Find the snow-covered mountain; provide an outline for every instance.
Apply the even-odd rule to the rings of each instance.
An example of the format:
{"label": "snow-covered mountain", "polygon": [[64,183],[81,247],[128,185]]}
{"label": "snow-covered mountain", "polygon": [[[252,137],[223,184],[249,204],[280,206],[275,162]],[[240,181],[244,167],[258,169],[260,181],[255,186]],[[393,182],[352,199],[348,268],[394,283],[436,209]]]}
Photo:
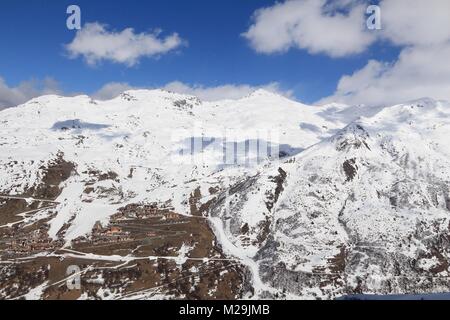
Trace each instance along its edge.
{"label": "snow-covered mountain", "polygon": [[[274,167],[270,176],[257,177],[242,191],[237,192],[233,207],[228,213],[219,205],[211,214],[231,222],[225,230],[232,242],[245,248],[240,239],[265,235],[251,250],[253,259],[258,262],[262,281],[272,287],[285,289],[287,293],[303,297],[329,298],[350,293],[374,293],[378,294],[444,292],[448,291],[448,265],[450,230],[449,148],[446,142],[449,130],[450,104],[426,99],[412,103],[386,108],[375,116],[354,121],[331,137],[324,140],[280,165],[277,174]],[[248,204],[267,194],[266,186],[276,181],[280,191],[275,205],[257,223]],[[239,226],[251,222],[250,229]]]}
{"label": "snow-covered mountain", "polygon": [[[377,108],[337,105],[307,106],[261,89],[240,100],[202,102],[198,98],[160,90],[127,91],[111,101],[96,101],[86,96],[70,97],[44,96],[17,107],[0,111],[0,246],[2,263],[0,297],[7,298],[196,298],[334,298],[345,294],[368,293],[405,293],[448,292],[450,184],[449,147],[447,140],[450,122],[450,103],[425,99],[391,107]],[[73,291],[65,285],[66,269],[74,264],[80,270],[82,287]],[[224,280],[234,284],[230,287],[223,285]]]}

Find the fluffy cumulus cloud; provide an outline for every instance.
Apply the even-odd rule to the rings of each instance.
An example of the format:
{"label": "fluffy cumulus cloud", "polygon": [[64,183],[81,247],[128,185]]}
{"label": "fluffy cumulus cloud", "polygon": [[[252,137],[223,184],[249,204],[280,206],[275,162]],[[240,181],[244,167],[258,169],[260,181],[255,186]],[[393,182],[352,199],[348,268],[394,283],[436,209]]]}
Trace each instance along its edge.
{"label": "fluffy cumulus cloud", "polygon": [[403,49],[397,61],[388,63],[372,60],[363,68],[350,75],[343,76],[339,82],[336,91],[332,96],[323,99],[318,103],[340,102],[350,104],[383,105],[390,105],[424,97],[431,97],[437,99],[450,100],[450,64],[448,63],[450,55],[450,44],[442,44],[430,47],[410,47]]}
{"label": "fluffy cumulus cloud", "polygon": [[450,100],[450,65],[447,60],[450,55],[450,0],[381,0],[382,30],[376,31],[364,30],[364,22],[367,17],[364,13],[369,2],[358,0],[339,0],[335,1],[317,0],[292,0],[261,9],[255,13],[252,26],[244,35],[256,51],[268,54],[285,51],[291,48],[297,48],[306,50],[313,54],[323,53],[333,57],[343,57],[368,50],[374,41],[402,48],[396,61],[385,61],[371,60],[363,68],[341,78],[334,93],[329,97],[323,99],[317,103],[339,102],[351,104],[381,105],[398,103],[423,97]]}
{"label": "fluffy cumulus cloud", "polygon": [[0,110],[10,107],[16,106],[26,102],[29,100],[38,96],[49,94],[59,94],[60,92],[57,82],[51,78],[47,78],[42,80],[34,80],[26,81],[21,83],[17,86],[13,87],[7,85],[5,81],[0,77]]}
{"label": "fluffy cumulus cloud", "polygon": [[363,52],[375,39],[374,35],[366,30],[366,23],[365,12],[367,7],[356,1],[340,0],[336,1],[316,0],[292,0],[259,10],[254,13],[253,23],[247,32],[243,35],[257,52],[268,54],[284,52],[292,48],[304,49],[313,54],[323,53],[333,57],[340,57]]}
{"label": "fluffy cumulus cloud", "polygon": [[87,23],[82,29],[77,32],[73,41],[65,46],[70,57],[74,58],[83,57],[88,64],[93,65],[105,60],[130,66],[137,64],[141,58],[148,57],[156,57],[165,54],[178,48],[187,43],[176,33],[161,38],[161,32],[157,31],[153,33],[136,33],[131,27],[118,32],[108,30],[107,26],[97,23]]}
{"label": "fluffy cumulus cloud", "polygon": [[318,103],[324,103],[335,101],[351,104],[363,104],[374,105],[393,104],[424,97],[431,97],[437,99],[450,100],[450,64],[448,63],[450,55],[450,0],[398,0],[394,1],[384,0],[380,4],[382,13],[383,29],[379,34],[380,40],[388,41],[402,48],[400,55],[395,62],[369,61],[366,66],[350,75],[343,76],[339,82],[336,91],[332,96],[323,99]]}
{"label": "fluffy cumulus cloud", "polygon": [[[242,85],[228,84],[216,86],[190,85],[179,81],[175,81],[167,84],[160,88],[170,91],[182,94],[193,95],[205,101],[215,101],[229,99],[238,99],[250,94],[258,89],[262,89],[288,97],[292,97],[292,91],[286,90],[282,90],[279,84],[275,82],[260,86],[254,86],[243,84]],[[117,97],[121,93],[127,90],[136,89],[156,89],[154,88],[136,87],[125,83],[112,82],[105,85],[91,96],[97,99],[106,100]]]}
{"label": "fluffy cumulus cloud", "polygon": [[437,45],[448,42],[450,37],[450,1],[446,0],[397,0],[393,1],[387,0],[383,0],[380,5],[382,14],[383,28],[382,36],[387,39],[398,45]]}

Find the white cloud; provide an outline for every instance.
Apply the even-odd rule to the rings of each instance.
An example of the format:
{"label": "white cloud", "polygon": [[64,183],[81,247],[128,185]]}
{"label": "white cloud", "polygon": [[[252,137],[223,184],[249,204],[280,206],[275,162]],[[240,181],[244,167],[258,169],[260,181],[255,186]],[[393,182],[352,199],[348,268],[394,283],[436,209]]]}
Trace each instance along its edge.
{"label": "white cloud", "polygon": [[184,94],[194,95],[205,101],[214,101],[228,99],[238,99],[250,94],[258,89],[262,89],[289,97],[292,97],[292,92],[287,90],[282,90],[279,84],[275,82],[260,86],[242,85],[229,84],[217,86],[207,87],[199,85],[190,85],[177,81],[167,84],[164,89]]}
{"label": "white cloud", "polygon": [[16,106],[26,102],[29,100],[38,96],[49,94],[59,94],[60,92],[57,82],[51,78],[46,78],[42,80],[33,80],[25,81],[21,83],[15,87],[11,87],[7,85],[3,78],[0,77],[0,110],[5,108],[10,107]]}
{"label": "white cloud", "polygon": [[178,34],[174,33],[164,38],[160,37],[160,32],[148,33],[136,33],[131,27],[119,32],[107,31],[107,26],[97,23],[86,23],[81,30],[77,31],[75,38],[71,43],[66,45],[66,49],[70,57],[75,58],[82,56],[89,65],[94,65],[102,61],[106,60],[131,66],[137,64],[142,57],[156,57],[174,50],[187,43],[180,38]]}
{"label": "white cloud", "polygon": [[127,83],[112,82],[106,84],[91,96],[94,98],[100,100],[108,100],[116,97],[123,92],[129,90],[133,89],[137,89],[138,88],[132,86]]}
{"label": "white cloud", "polygon": [[333,57],[340,57],[363,52],[376,38],[373,33],[367,31],[365,11],[367,6],[361,5],[359,1],[345,0],[330,2],[323,0],[291,0],[258,10],[253,17],[253,24],[243,36],[248,39],[252,47],[258,52],[268,54],[284,52],[292,48],[306,49],[311,54],[323,53]]}
{"label": "white cloud", "polygon": [[396,1],[383,0],[380,5],[382,14],[383,29],[382,36],[397,45],[434,45],[444,43],[450,39],[450,1],[446,0],[394,0]]}
{"label": "white cloud", "polygon": [[449,62],[450,52],[450,21],[448,17],[450,10],[450,2],[446,0],[401,0],[391,1],[385,0],[381,2],[383,27],[380,39],[386,39],[403,48],[397,60],[391,63],[373,60],[368,62],[366,66],[350,75],[346,75],[341,78],[335,92],[332,96],[323,99],[318,103],[324,103],[335,101],[350,104],[361,104],[374,105],[393,104],[424,97],[429,97],[437,99],[450,100],[450,66]]}
{"label": "white cloud", "polygon": [[[282,90],[279,84],[275,82],[260,86],[254,86],[243,84],[242,85],[228,84],[216,86],[191,85],[178,81],[173,81],[161,87],[162,89],[178,93],[196,96],[204,101],[215,101],[227,99],[238,99],[248,95],[258,89],[262,89],[288,97],[292,97],[292,91],[288,90]],[[127,83],[112,82],[105,85],[91,96],[100,100],[106,100],[114,98],[124,91],[135,89],[157,89],[155,88],[149,88],[132,86]]]}
{"label": "white cloud", "polygon": [[450,65],[447,60],[450,55],[450,0],[384,0],[380,2],[383,29],[379,31],[365,31],[365,9],[369,5],[369,1],[353,0],[291,0],[258,10],[253,17],[254,23],[244,35],[256,51],[269,54],[288,50],[294,48],[304,49],[312,54],[323,53],[333,57],[342,57],[365,51],[376,41],[402,48],[396,61],[390,62],[373,60],[368,62],[366,66],[350,75],[345,75],[340,79],[335,92],[332,96],[322,99],[317,103],[325,103],[335,101],[350,104],[361,104],[374,105],[398,103],[427,96],[438,99],[450,100]]}
{"label": "white cloud", "polygon": [[332,102],[340,102],[348,104],[386,105],[399,103],[424,97],[429,97],[450,101],[450,65],[448,61],[450,54],[450,44],[427,47],[410,47],[403,50],[395,63],[386,63],[372,60],[363,68],[351,75],[347,75],[341,78],[334,94],[318,102],[320,104]]}

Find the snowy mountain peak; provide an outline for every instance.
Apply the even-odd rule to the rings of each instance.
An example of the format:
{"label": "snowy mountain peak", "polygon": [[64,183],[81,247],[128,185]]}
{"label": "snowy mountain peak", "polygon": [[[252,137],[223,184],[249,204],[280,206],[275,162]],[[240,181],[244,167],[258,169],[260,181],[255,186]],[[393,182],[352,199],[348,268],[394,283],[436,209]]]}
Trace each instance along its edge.
{"label": "snowy mountain peak", "polygon": [[261,88],[257,89],[247,96],[243,98],[251,99],[252,98],[272,98],[276,97],[281,98],[285,98],[285,97],[277,93],[264,89]]}
{"label": "snowy mountain peak", "polygon": [[364,128],[360,122],[354,122],[349,125],[336,134],[331,140],[335,143],[337,151],[348,151],[351,149],[359,149],[363,147],[370,150],[368,142],[370,136],[368,132]]}
{"label": "snowy mountain peak", "polygon": [[201,101],[196,97],[191,95],[181,94],[162,89],[136,89],[130,90],[125,91],[119,95],[116,99],[122,99],[128,101],[135,101],[139,100],[142,101],[155,99],[178,100],[189,100],[194,101],[192,100]]}

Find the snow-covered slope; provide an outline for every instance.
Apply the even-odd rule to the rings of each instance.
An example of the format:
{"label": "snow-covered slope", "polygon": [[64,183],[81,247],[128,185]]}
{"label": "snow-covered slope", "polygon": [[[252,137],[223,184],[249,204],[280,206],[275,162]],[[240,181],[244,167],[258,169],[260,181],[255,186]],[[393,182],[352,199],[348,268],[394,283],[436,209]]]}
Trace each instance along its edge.
{"label": "snow-covered slope", "polygon": [[[279,166],[277,179],[275,169],[250,181],[244,192],[239,191],[231,212],[220,205],[213,213],[231,222],[231,227],[226,228],[229,237],[236,245],[241,247],[259,263],[262,280],[295,296],[329,298],[349,293],[416,293],[448,291],[448,266],[450,231],[450,149],[447,141],[450,130],[450,104],[425,99],[384,109],[373,117],[357,119],[340,131]],[[282,181],[282,192],[272,210],[266,210],[267,223],[251,224],[250,230],[242,225],[249,223],[247,215],[256,216],[247,205],[265,197],[276,187],[276,180]],[[244,244],[241,239],[267,234],[265,242],[256,242],[257,248]]]}
{"label": "snow-covered slope", "polygon": [[[448,263],[450,149],[447,140],[450,122],[450,104],[427,99],[387,108],[369,109],[362,106],[351,107],[334,104],[321,107],[304,105],[261,89],[240,100],[205,103],[194,97],[160,90],[127,91],[110,101],[96,101],[86,96],[70,97],[44,96],[17,107],[0,111],[0,194],[5,197],[17,196],[52,201],[52,207],[12,223],[28,225],[45,220],[49,237],[69,249],[76,238],[90,235],[97,221],[108,224],[110,217],[128,205],[156,203],[182,215],[208,218],[219,245],[227,256],[242,262],[252,275],[249,280],[256,296],[278,297],[329,298],[349,293],[393,293],[449,290],[446,282]],[[59,174],[49,174],[49,168],[56,168]],[[411,277],[423,279],[412,282]]]}
{"label": "snow-covered slope", "polygon": [[[304,106],[264,91],[258,91],[242,100],[213,104],[203,103],[196,98],[158,90],[150,91],[143,90],[127,92],[110,101],[95,101],[86,96],[70,98],[54,96],[44,96],[33,100],[21,106],[3,111],[1,119],[2,127],[0,165],[5,169],[0,176],[2,192],[8,194],[20,194],[39,183],[39,167],[62,153],[66,161],[76,164],[76,175],[70,178],[58,199],[61,212],[51,223],[50,233],[53,238],[60,228],[76,214],[75,220],[65,237],[70,240],[89,232],[97,220],[104,220],[124,204],[134,202],[169,202],[179,213],[190,214],[189,206],[183,204],[198,185],[186,182],[207,178],[219,170],[223,170],[222,160],[223,154],[222,146],[227,144],[223,137],[233,135],[237,143],[243,143],[247,140],[269,139],[271,133],[282,151],[288,153],[298,152],[317,142],[331,130],[338,128],[340,123],[327,121],[317,116],[317,107]],[[93,170],[103,173],[114,172],[117,178],[96,182],[93,186],[98,196],[105,189],[116,189],[106,199],[84,194],[87,184],[91,184]],[[202,136],[206,139],[217,141],[201,150],[191,150],[192,139],[199,140]],[[246,164],[245,160],[235,159],[236,163]],[[240,176],[242,169],[231,174]],[[211,179],[206,185],[217,182]],[[92,212],[103,212],[100,216]]]}

